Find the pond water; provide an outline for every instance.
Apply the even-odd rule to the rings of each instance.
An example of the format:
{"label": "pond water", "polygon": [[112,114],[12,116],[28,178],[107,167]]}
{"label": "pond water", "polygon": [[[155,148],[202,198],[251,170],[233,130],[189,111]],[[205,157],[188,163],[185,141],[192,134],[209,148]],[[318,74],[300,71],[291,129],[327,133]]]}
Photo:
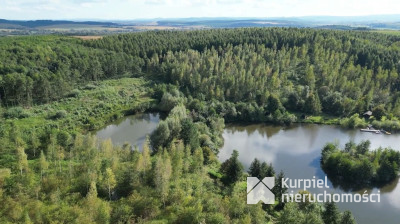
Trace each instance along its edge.
{"label": "pond water", "polygon": [[[227,125],[223,135],[225,140],[225,143],[219,154],[220,161],[224,161],[229,158],[234,149],[239,150],[239,158],[247,171],[254,158],[271,163],[277,172],[281,170],[284,172],[286,177],[294,179],[311,179],[315,177],[323,180],[326,176],[320,167],[320,156],[321,150],[327,142],[338,141],[342,147],[350,140],[352,140],[357,143],[367,139],[371,141],[371,149],[381,147],[390,147],[397,150],[400,149],[400,135],[388,135],[367,133],[356,130],[346,130],[335,126],[319,125],[294,125],[290,127],[283,127],[267,125],[250,125],[246,126],[234,125]],[[380,190],[381,199],[379,204],[370,202],[366,203],[337,203],[341,210],[351,210],[358,223],[400,223],[400,187],[398,179],[381,188],[363,189],[356,192],[362,194],[366,189],[368,193],[376,193]],[[325,190],[329,193],[336,193],[340,194],[346,192],[339,187],[334,187],[330,181],[327,182],[330,189],[308,189],[312,193],[321,193]],[[298,190],[289,188],[296,193]]]}
{"label": "pond water", "polygon": [[[328,142],[339,141],[341,146],[350,140],[357,142],[369,139],[371,143],[371,149],[381,147],[391,147],[397,150],[400,149],[400,135],[389,135],[366,133],[355,130],[348,130],[333,126],[297,124],[289,127],[284,127],[268,125],[227,125],[223,135],[225,142],[219,154],[219,158],[222,162],[229,158],[234,149],[239,150],[239,158],[247,171],[254,158],[271,163],[278,173],[281,169],[289,179],[310,179],[314,177],[323,179],[325,175],[319,165],[321,148]],[[363,189],[356,192],[362,194],[366,189],[370,194],[380,192],[381,198],[380,203],[338,203],[340,210],[351,210],[358,223],[400,223],[400,186],[398,179],[381,188]],[[114,144],[121,145],[125,142],[129,142],[132,146],[136,145],[141,148],[146,136],[154,130],[160,120],[160,114],[140,114],[126,117],[116,121],[96,132],[97,136],[104,139],[111,138]],[[310,189],[310,193],[320,193],[326,190],[330,193],[341,193],[346,192],[339,187],[334,187],[328,180],[329,189]]]}
{"label": "pond water", "polygon": [[122,146],[126,142],[130,143],[133,146],[138,146],[140,151],[147,135],[151,134],[157,126],[160,120],[160,115],[157,113],[149,113],[147,114],[138,114],[124,117],[113,122],[101,129],[96,132],[96,137],[103,139],[111,138],[113,144]]}

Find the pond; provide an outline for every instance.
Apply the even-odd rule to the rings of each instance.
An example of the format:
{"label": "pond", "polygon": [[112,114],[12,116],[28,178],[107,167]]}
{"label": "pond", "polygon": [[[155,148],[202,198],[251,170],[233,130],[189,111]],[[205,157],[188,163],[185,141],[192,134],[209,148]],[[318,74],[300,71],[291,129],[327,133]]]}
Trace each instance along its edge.
{"label": "pond", "polygon": [[157,126],[160,120],[160,114],[156,113],[147,113],[145,114],[139,114],[127,116],[117,120],[109,124],[105,127],[101,129],[96,132],[96,136],[101,139],[105,139],[110,138],[114,144],[122,146],[126,142],[130,143],[133,146],[137,146],[141,150],[143,144],[145,140],[147,135],[151,134]]}
{"label": "pond", "polygon": [[[224,161],[229,158],[233,150],[237,149],[239,153],[239,158],[247,171],[254,158],[271,163],[277,172],[281,170],[284,172],[286,177],[294,179],[311,179],[315,177],[323,180],[326,176],[320,167],[320,156],[321,150],[327,142],[339,141],[342,148],[350,139],[357,143],[363,140],[371,140],[371,149],[375,149],[380,146],[385,147],[391,147],[397,150],[400,148],[400,135],[388,135],[367,133],[356,130],[348,130],[333,126],[305,124],[302,125],[293,125],[290,127],[283,127],[267,125],[250,125],[246,126],[234,125],[227,125],[223,135],[225,143],[219,154],[220,161]],[[379,189],[375,188],[370,189],[362,189],[356,192],[362,194],[365,190],[369,193],[377,193],[380,189],[381,196],[380,203],[337,203],[341,210],[350,210],[356,218],[358,223],[399,223],[400,217],[400,187],[398,179]],[[338,187],[334,188],[329,180],[328,183],[330,189],[310,189],[310,193],[321,193],[325,190],[329,193],[336,193],[340,194],[346,192]]]}
{"label": "pond", "polygon": [[[231,154],[234,149],[239,150],[239,158],[247,171],[254,158],[271,163],[278,173],[281,169],[285,174],[285,176],[294,179],[310,179],[314,177],[323,179],[325,175],[319,165],[321,148],[328,142],[339,141],[341,146],[350,140],[357,142],[369,139],[371,143],[371,149],[381,147],[391,147],[397,150],[400,149],[400,135],[389,135],[366,133],[355,130],[348,130],[333,126],[305,124],[297,124],[289,127],[284,127],[268,125],[227,125],[223,134],[225,141],[224,145],[219,154],[219,159],[224,162]],[[377,193],[380,189],[381,197],[380,203],[338,203],[340,210],[351,210],[358,223],[399,223],[400,217],[400,187],[398,179],[381,188],[363,189],[357,192],[361,194],[366,190],[370,193]],[[96,133],[99,138],[111,138],[114,144],[121,145],[125,142],[129,142],[132,146],[136,145],[141,148],[146,136],[154,130],[161,118],[159,114],[140,114],[123,118],[112,123]],[[328,180],[330,188],[326,190],[331,193],[341,193],[345,192],[339,187],[334,188]],[[326,189],[310,189],[310,193],[319,193]]]}

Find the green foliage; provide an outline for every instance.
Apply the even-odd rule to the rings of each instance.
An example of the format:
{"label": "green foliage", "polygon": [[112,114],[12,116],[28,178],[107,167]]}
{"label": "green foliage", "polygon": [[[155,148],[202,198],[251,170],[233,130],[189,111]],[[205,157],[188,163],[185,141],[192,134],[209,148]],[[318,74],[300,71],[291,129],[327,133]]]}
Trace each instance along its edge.
{"label": "green foliage", "polygon": [[348,118],[346,118],[340,121],[341,126],[349,128],[360,128],[364,127],[364,129],[367,125],[366,121],[363,119],[359,117],[359,114],[355,114]]}
{"label": "green foliage", "polygon": [[[374,33],[306,29],[264,28],[244,28],[231,30],[208,30],[184,32],[148,32],[110,36],[91,41],[82,41],[72,38],[54,36],[1,38],[0,88],[2,92],[2,104],[6,106],[26,105],[30,106],[34,103],[45,103],[60,99],[66,95],[73,97],[81,96],[78,89],[80,84],[132,74],[136,77],[145,75],[156,80],[171,84],[187,95],[202,100],[210,100],[253,103],[259,107],[265,109],[264,114],[255,116],[255,121],[266,121],[259,117],[274,113],[278,108],[283,115],[285,108],[292,111],[314,114],[322,112],[339,116],[346,116],[356,113],[362,113],[371,108],[383,109],[381,105],[386,105],[384,113],[399,116],[397,95],[399,74],[397,63],[400,58],[400,54],[394,46],[399,41],[399,37]],[[158,98],[161,102],[158,109],[168,111],[183,101],[181,96],[175,91],[164,91]],[[258,110],[254,106],[246,108],[246,113],[253,113]],[[83,89],[94,90],[98,85],[88,84]],[[281,117],[276,113],[274,119]]]}
{"label": "green foliage", "polygon": [[380,148],[375,151],[370,151],[370,142],[368,141],[363,141],[357,145],[352,142],[346,143],[345,148],[342,150],[338,149],[338,146],[331,143],[328,143],[323,149],[321,155],[321,166],[335,184],[342,184],[345,186],[354,183],[364,185],[378,183],[387,183],[395,179],[399,170],[398,164],[400,163],[400,153],[391,149],[382,149]]}
{"label": "green foliage", "polygon": [[260,162],[256,157],[251,164],[249,168],[249,175],[252,177],[258,177],[256,178],[261,179],[265,177],[261,176],[261,164]]}
{"label": "green foliage", "polygon": [[[193,116],[188,117],[185,105],[178,105],[171,110],[167,118],[159,123],[155,131],[150,135],[151,144],[154,151],[167,146],[173,139],[182,139],[186,145],[190,146],[191,150],[195,150],[199,147],[208,147],[214,152],[218,152],[219,148],[222,144],[223,120],[217,117],[208,118],[208,121],[204,120],[193,122],[198,119]],[[204,124],[209,121],[209,125]]]}
{"label": "green foliage", "polygon": [[304,109],[305,107],[304,111],[310,114],[319,114],[321,111],[321,106],[318,95],[316,94],[310,94],[312,95],[308,96],[305,102]]}
{"label": "green foliage", "polygon": [[7,109],[3,115],[6,119],[16,118],[20,119],[30,117],[31,115],[25,110],[21,107],[14,107]]}
{"label": "green foliage", "polygon": [[[351,214],[347,211],[341,214],[334,202],[325,203],[323,210],[318,204],[307,202],[301,202],[305,204],[303,205],[300,203],[295,203],[291,202],[286,204],[279,219],[277,223],[282,224],[305,224],[309,223],[322,224],[328,224],[351,223],[355,223],[353,218]],[[303,193],[308,193],[307,191]]]}
{"label": "green foliage", "polygon": [[82,92],[78,89],[74,89],[66,95],[68,96],[66,97],[78,97],[81,93]]}
{"label": "green foliage", "polygon": [[[179,32],[166,31],[137,33],[111,36],[92,41],[82,41],[71,38],[55,36],[8,37],[0,39],[0,90],[3,119],[0,123],[0,197],[4,205],[0,212],[0,222],[9,223],[262,223],[270,222],[291,223],[353,222],[350,214],[346,213],[338,220],[335,210],[327,207],[322,214],[318,204],[279,204],[267,208],[260,205],[248,206],[243,199],[246,195],[243,169],[236,150],[228,160],[221,164],[215,158],[223,142],[222,134],[225,122],[269,122],[279,124],[296,123],[298,114],[314,114],[306,122],[338,123],[338,119],[326,115],[345,117],[373,108],[376,119],[372,125],[390,130],[400,130],[398,90],[400,53],[392,46],[399,38],[371,33],[279,28],[267,29],[252,28],[248,29],[228,29]],[[367,143],[357,145],[349,144],[343,153],[334,144],[326,145],[322,153],[322,164],[329,170],[339,170],[335,175],[354,180],[388,182],[397,174],[400,158],[397,152],[385,149],[371,152]],[[121,147],[112,145],[111,140],[101,141],[87,133],[121,116],[147,110],[168,111],[168,116],[160,124],[143,146],[142,152],[131,151],[128,144]],[[254,160],[249,174],[260,177],[276,175],[273,166]],[[341,123],[348,127],[357,127],[365,124],[363,120],[354,115]],[[278,199],[287,190],[278,185],[274,192]],[[282,171],[276,178],[284,178]],[[153,151],[150,156],[150,143]]]}
{"label": "green foliage", "polygon": [[267,112],[272,113],[273,113],[278,110],[281,109],[281,103],[279,99],[276,95],[271,95],[268,97],[267,104]]}
{"label": "green foliage", "polygon": [[345,211],[344,213],[343,211],[342,217],[339,223],[342,224],[356,224],[356,222],[351,212],[349,211]]}
{"label": "green foliage", "polygon": [[379,105],[375,107],[374,107],[372,112],[374,117],[379,120],[381,120],[384,115],[385,117],[386,113],[385,107],[382,103],[381,105]]}
{"label": "green foliage", "polygon": [[326,202],[324,205],[324,210],[322,214],[322,217],[325,224],[339,224],[340,222],[340,212],[337,206],[334,202]]}
{"label": "green foliage", "polygon": [[123,75],[124,73],[137,71],[137,64],[143,64],[142,60],[124,53],[117,53],[113,51],[94,49],[83,45],[82,41],[73,38],[69,38],[54,36],[36,36],[34,37],[2,38],[0,42],[0,47],[2,50],[0,64],[0,87],[2,90],[2,104],[7,106],[16,105],[21,105],[30,106],[34,103],[47,103],[53,100],[61,99],[65,94],[76,98],[78,92],[73,88],[77,87],[77,83],[84,83]]}
{"label": "green foliage", "polygon": [[274,188],[272,189],[277,201],[278,201],[278,204],[276,208],[279,210],[283,209],[286,204],[286,203],[282,201],[282,195],[286,193],[287,193],[288,190],[289,189],[282,185],[282,181],[281,180],[285,178],[283,171],[282,171],[276,176],[276,180],[275,182],[276,184]]}
{"label": "green foliage", "polygon": [[182,140],[184,141],[185,145],[189,145],[192,149],[198,149],[196,148],[200,147],[199,136],[198,130],[196,125],[188,118],[187,118],[182,121],[182,128],[181,132]]}
{"label": "green foliage", "polygon": [[[97,129],[101,127],[105,124],[120,117],[125,114],[130,114],[139,111],[143,111],[149,108],[152,103],[152,99],[146,96],[153,90],[145,86],[149,83],[143,79],[128,78],[104,81],[97,83],[103,89],[82,90],[79,98],[66,98],[58,101],[43,105],[39,105],[31,108],[17,109],[19,112],[15,116],[20,117],[16,122],[19,127],[29,130],[40,130],[47,126],[53,127],[58,126],[68,130],[75,129],[85,130],[90,129]],[[29,117],[25,116],[19,116],[20,112],[23,114],[29,114]],[[128,94],[122,96],[118,93],[125,92]],[[3,118],[11,119],[5,113]],[[12,108],[7,110],[14,110]]]}
{"label": "green foliage", "polygon": [[151,135],[150,140],[151,138],[151,143],[153,147],[153,150],[157,151],[160,147],[164,147],[167,144],[170,137],[170,130],[166,121],[161,121],[158,125],[154,132]]}
{"label": "green foliage", "polygon": [[182,98],[179,97],[179,92],[175,91],[173,91],[174,95],[170,94],[172,93],[165,92],[160,101],[159,108],[161,111],[168,112],[170,111],[176,106],[182,102]]}
{"label": "green foliage", "polygon": [[224,178],[224,182],[228,185],[233,184],[241,179],[243,171],[243,167],[239,160],[238,161],[239,154],[237,150],[234,150],[230,158],[221,164],[221,171],[224,175],[223,180]]}
{"label": "green foliage", "polygon": [[51,116],[51,119],[61,119],[67,117],[67,112],[64,110],[58,110],[60,111],[56,111],[54,114],[54,115]]}

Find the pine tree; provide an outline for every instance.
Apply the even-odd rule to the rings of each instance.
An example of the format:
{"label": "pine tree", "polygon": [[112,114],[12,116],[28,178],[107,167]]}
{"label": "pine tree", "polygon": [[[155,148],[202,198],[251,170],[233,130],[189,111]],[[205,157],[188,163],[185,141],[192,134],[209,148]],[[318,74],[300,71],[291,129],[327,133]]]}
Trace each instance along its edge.
{"label": "pine tree", "polygon": [[261,178],[268,177],[273,177],[275,174],[275,170],[273,168],[272,164],[269,164],[269,165],[265,162],[264,161],[261,165],[260,172],[260,176]]}
{"label": "pine tree", "polygon": [[256,157],[251,164],[249,170],[249,172],[250,176],[260,178],[258,179],[262,178],[261,175],[261,166],[260,162]]}
{"label": "pine tree", "polygon": [[282,179],[286,178],[282,170],[276,178],[275,182],[275,186],[274,187],[272,190],[276,198],[277,201],[278,199],[278,203],[277,208],[279,209],[283,209],[284,205],[285,207],[285,202],[282,201],[282,195],[286,193],[287,193],[288,188],[284,187],[282,184]]}
{"label": "pine tree", "polygon": [[237,150],[233,150],[231,157],[227,160],[221,165],[221,170],[223,174],[224,172],[224,182],[229,185],[234,183],[240,180],[243,171],[243,167],[239,160],[238,159],[239,154]]}
{"label": "pine tree", "polygon": [[351,212],[349,211],[345,211],[342,215],[340,222],[340,224],[356,224],[356,222]]}
{"label": "pine tree", "polygon": [[325,224],[338,224],[340,221],[340,213],[338,209],[336,204],[333,202],[326,202],[324,205],[325,210],[323,211],[322,216],[323,220]]}

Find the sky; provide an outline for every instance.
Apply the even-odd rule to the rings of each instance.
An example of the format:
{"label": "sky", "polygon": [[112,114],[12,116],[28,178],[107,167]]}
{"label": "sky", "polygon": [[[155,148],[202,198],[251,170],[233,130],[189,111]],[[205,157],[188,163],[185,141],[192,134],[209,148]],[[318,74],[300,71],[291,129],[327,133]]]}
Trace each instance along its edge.
{"label": "sky", "polygon": [[358,16],[371,15],[400,14],[400,0],[0,0],[0,18],[5,19],[25,20],[48,19],[73,19],[126,20],[160,18],[179,18],[202,17],[292,17],[321,15],[338,16]]}

